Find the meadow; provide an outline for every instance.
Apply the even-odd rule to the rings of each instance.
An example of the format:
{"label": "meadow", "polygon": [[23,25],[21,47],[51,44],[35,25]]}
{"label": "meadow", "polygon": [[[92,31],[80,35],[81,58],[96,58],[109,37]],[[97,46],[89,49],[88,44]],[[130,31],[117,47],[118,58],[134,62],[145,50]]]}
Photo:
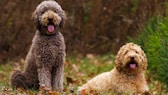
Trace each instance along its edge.
{"label": "meadow", "polygon": [[[65,70],[64,71],[64,88],[63,93],[59,93],[55,91],[46,91],[45,89],[41,88],[37,91],[31,90],[26,90],[22,89],[12,90],[11,86],[9,84],[9,78],[10,74],[13,70],[20,69],[22,70],[23,68],[24,63],[24,59],[22,59],[18,62],[13,62],[11,61],[7,63],[9,64],[4,65],[0,65],[0,86],[1,92],[0,90],[0,95],[76,95],[78,87],[86,82],[86,81],[103,72],[109,71],[113,68],[114,64],[113,64],[115,57],[115,55],[109,54],[103,55],[99,55],[87,54],[85,57],[79,54],[77,55],[69,55],[66,57],[66,61],[64,65]],[[151,95],[167,95],[164,85],[160,82],[152,78],[148,70],[146,72],[146,76],[147,80],[150,90]],[[99,95],[114,95],[116,94],[106,93],[102,93]]]}

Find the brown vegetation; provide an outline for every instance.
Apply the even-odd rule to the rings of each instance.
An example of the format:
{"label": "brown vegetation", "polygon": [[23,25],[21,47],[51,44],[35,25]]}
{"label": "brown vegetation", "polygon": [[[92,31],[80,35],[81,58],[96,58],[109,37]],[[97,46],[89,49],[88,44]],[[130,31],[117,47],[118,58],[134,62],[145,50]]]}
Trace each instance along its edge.
{"label": "brown vegetation", "polygon": [[[153,16],[160,15],[166,15],[166,11],[165,4],[166,0],[67,0],[57,0],[62,6],[65,11],[66,11],[68,16],[68,20],[65,27],[62,31],[65,37],[67,48],[68,55],[73,52],[83,53],[81,54],[92,53],[99,54],[104,53],[111,52],[115,53],[122,44],[127,40],[127,36],[135,37],[141,28],[148,19]],[[35,8],[42,0],[0,0],[0,8],[1,12],[0,19],[0,55],[1,61],[6,61],[10,59],[16,59],[22,57],[24,57],[28,50],[33,36],[35,31],[35,26],[34,28],[33,23],[31,20],[31,15]]]}

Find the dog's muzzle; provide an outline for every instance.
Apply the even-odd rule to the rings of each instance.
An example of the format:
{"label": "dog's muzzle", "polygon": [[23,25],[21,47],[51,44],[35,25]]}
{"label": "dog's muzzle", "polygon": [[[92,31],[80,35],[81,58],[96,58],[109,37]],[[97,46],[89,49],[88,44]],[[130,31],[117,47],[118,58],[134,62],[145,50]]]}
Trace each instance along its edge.
{"label": "dog's muzzle", "polygon": [[53,22],[53,18],[52,17],[48,17],[48,20],[49,22],[47,26],[47,29],[49,33],[53,33],[55,30],[55,26]]}
{"label": "dog's muzzle", "polygon": [[51,24],[50,23],[47,27],[47,29],[49,33],[53,33],[55,29],[55,26]]}
{"label": "dog's muzzle", "polygon": [[130,61],[128,61],[127,66],[128,67],[132,69],[134,69],[138,67],[138,63],[136,62],[135,57],[130,57]]}

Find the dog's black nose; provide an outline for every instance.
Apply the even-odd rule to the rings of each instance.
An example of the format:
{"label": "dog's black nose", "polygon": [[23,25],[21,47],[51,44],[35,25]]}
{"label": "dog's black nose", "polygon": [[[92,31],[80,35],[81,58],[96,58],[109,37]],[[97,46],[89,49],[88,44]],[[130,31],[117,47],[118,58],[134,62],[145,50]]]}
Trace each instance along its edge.
{"label": "dog's black nose", "polygon": [[134,60],[134,57],[132,56],[129,58],[132,60]]}
{"label": "dog's black nose", "polygon": [[52,17],[48,17],[48,20],[51,21],[54,19]]}

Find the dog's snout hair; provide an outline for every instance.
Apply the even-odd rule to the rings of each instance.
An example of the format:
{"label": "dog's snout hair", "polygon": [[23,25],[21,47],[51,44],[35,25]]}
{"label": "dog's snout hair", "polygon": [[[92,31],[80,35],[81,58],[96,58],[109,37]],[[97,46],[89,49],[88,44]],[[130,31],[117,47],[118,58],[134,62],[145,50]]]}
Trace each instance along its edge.
{"label": "dog's snout hair", "polygon": [[51,23],[53,21],[53,17],[48,17],[48,19]]}

